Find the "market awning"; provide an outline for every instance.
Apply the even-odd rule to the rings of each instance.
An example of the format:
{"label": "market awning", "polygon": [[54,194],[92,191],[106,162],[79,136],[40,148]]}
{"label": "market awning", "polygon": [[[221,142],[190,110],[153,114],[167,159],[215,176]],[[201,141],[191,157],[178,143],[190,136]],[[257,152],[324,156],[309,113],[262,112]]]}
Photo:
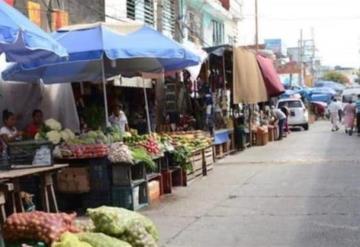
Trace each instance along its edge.
{"label": "market awning", "polygon": [[275,97],[280,95],[285,92],[285,88],[281,82],[279,77],[273,64],[273,61],[270,59],[258,54],[256,57],[258,63],[264,80],[268,96],[271,97]]}
{"label": "market awning", "polygon": [[223,56],[224,52],[226,51],[230,51],[234,48],[230,45],[218,45],[220,46],[216,46],[204,48],[204,49],[208,54],[218,56]]}
{"label": "market awning", "polygon": [[233,100],[234,104],[242,103],[249,104],[255,104],[260,102],[264,102],[268,100],[267,93],[264,81],[254,53],[246,49],[242,48],[234,48],[233,51]]}

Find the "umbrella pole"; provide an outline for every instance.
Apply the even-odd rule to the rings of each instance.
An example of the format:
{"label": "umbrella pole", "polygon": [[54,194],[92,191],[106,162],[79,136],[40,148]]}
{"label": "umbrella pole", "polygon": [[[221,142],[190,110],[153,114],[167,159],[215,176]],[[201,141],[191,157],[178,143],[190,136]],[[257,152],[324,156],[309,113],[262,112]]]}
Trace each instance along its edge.
{"label": "umbrella pole", "polygon": [[107,98],[106,81],[105,72],[104,59],[101,60],[102,72],[102,81],[103,91],[104,99],[105,115],[106,127],[110,126],[108,114],[108,103]]}
{"label": "umbrella pole", "polygon": [[145,98],[145,106],[147,121],[148,133],[149,133],[153,132],[151,130],[151,123],[149,111],[148,101],[145,85],[145,80],[146,79],[142,78],[143,82],[144,100]]}

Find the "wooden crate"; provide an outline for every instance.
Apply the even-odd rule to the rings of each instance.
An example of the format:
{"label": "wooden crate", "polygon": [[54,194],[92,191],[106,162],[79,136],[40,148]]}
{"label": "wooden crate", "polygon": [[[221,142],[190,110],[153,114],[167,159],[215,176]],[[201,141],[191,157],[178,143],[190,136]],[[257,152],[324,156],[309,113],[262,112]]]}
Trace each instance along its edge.
{"label": "wooden crate", "polygon": [[213,169],[214,162],[214,158],[213,147],[211,146],[209,147],[204,149],[203,152],[203,174],[204,176],[208,174],[209,171]]}
{"label": "wooden crate", "polygon": [[57,177],[57,190],[62,193],[85,193],[90,192],[90,178],[89,169],[86,167],[69,167],[68,168],[64,168],[61,172],[57,174],[56,179]]}
{"label": "wooden crate", "polygon": [[274,126],[269,125],[268,128],[269,143],[270,142],[275,141],[276,139],[276,127]]}
{"label": "wooden crate", "polygon": [[224,157],[224,155],[223,144],[216,144],[215,146],[214,144],[215,154],[216,159],[220,159]]}
{"label": "wooden crate", "polygon": [[257,132],[256,145],[258,146],[262,146],[267,145],[267,144],[269,140],[269,136],[268,132],[258,131]]}

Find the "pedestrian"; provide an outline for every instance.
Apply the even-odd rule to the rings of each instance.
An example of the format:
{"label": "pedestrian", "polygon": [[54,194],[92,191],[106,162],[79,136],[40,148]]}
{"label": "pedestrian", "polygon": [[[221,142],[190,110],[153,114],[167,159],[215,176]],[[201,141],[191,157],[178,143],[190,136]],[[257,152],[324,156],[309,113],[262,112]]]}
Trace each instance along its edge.
{"label": "pedestrian", "polygon": [[273,110],[273,113],[276,119],[277,125],[278,123],[279,135],[278,140],[281,140],[283,137],[284,125],[286,120],[286,116],[281,109],[276,108],[276,109]]}
{"label": "pedestrian", "polygon": [[345,131],[347,133],[351,136],[353,132],[355,116],[356,112],[356,108],[351,99],[345,106],[343,110],[344,115],[344,119]]}
{"label": "pedestrian", "polygon": [[356,119],[357,125],[356,123],[357,128],[357,132],[359,136],[360,134],[360,95],[358,95],[358,98],[356,102]]}
{"label": "pedestrian", "polygon": [[339,129],[338,123],[339,121],[339,111],[341,108],[337,101],[338,100],[334,97],[333,96],[332,101],[328,107],[328,110],[330,115],[330,119],[332,126],[332,131],[338,131]]}

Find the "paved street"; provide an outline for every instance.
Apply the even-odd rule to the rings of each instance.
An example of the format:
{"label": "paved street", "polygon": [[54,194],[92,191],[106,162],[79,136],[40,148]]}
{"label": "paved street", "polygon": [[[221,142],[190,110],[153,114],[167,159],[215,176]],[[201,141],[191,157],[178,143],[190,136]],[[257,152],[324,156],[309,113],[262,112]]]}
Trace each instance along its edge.
{"label": "paved street", "polygon": [[256,147],[226,158],[217,164],[214,171],[207,177],[192,184],[188,187],[176,189],[174,194],[166,197],[159,203],[144,212],[153,219],[160,229],[162,246],[177,247],[216,247],[242,246],[247,247],[270,246],[299,246],[303,247],[322,246],[326,247],[353,246],[360,246],[360,138],[347,136],[342,132],[332,133],[328,122],[319,122],[311,126],[310,132],[295,132],[283,141],[270,144],[264,147]]}

